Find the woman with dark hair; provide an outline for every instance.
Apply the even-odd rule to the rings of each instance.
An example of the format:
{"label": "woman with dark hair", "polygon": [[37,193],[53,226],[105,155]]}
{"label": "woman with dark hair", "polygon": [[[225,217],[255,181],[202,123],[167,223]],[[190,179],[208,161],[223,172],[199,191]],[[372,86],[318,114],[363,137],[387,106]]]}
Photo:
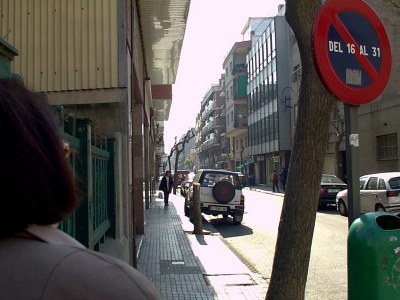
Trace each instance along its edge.
{"label": "woman with dark hair", "polygon": [[69,236],[56,228],[58,223],[68,216],[76,207],[78,203],[72,175],[65,157],[63,146],[53,114],[49,106],[17,81],[9,79],[0,79],[0,136],[2,141],[0,147],[0,167],[2,175],[0,182],[2,205],[0,212],[0,268],[2,275],[0,282],[0,294],[2,299],[160,299],[159,291],[139,272],[127,264],[106,255],[88,250]]}

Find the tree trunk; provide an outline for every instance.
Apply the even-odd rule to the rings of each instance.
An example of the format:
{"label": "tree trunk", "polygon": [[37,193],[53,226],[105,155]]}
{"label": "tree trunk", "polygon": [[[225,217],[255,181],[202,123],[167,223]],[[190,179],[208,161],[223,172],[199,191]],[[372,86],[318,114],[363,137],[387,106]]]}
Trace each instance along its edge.
{"label": "tree trunk", "polygon": [[176,194],[177,186],[178,177],[178,174],[177,169],[178,171],[179,156],[181,152],[177,149],[176,152],[175,162],[174,171],[174,181],[173,194],[177,195]]}
{"label": "tree trunk", "polygon": [[202,224],[202,218],[200,204],[200,184],[198,183],[193,183],[193,203],[192,212],[189,213],[194,215],[193,216],[193,221],[194,227],[193,234],[203,235]]}
{"label": "tree trunk", "polygon": [[316,13],[321,4],[321,0],[286,0],[286,18],[295,34],[299,47],[302,66],[302,75],[298,106],[298,113],[291,158],[288,172],[288,176],[278,233],[271,279],[266,299],[271,300],[304,299],[311,249],[314,228],[318,203],[320,183],[330,123],[329,115],[336,100],[323,86],[320,81],[315,69],[311,47],[311,40],[312,28]]}

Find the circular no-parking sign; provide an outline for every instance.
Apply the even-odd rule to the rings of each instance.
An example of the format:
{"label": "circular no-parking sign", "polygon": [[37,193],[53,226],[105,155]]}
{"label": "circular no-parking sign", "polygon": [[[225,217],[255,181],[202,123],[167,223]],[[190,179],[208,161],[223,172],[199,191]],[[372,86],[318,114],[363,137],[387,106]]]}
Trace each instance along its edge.
{"label": "circular no-parking sign", "polygon": [[361,0],[328,0],[322,7],[318,14],[313,28],[312,41],[315,64],[320,77],[327,88],[336,96],[344,102],[357,105],[367,103],[377,98],[386,86],[390,74],[392,61],[390,44],[383,24],[375,12],[368,4]]}

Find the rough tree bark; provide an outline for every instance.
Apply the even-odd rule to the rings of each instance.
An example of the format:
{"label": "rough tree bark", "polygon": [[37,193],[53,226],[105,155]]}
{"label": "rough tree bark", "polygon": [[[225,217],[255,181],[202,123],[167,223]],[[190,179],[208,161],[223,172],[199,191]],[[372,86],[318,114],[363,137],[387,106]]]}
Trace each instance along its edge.
{"label": "rough tree bark", "polygon": [[341,166],[341,161],[339,158],[340,151],[340,146],[342,142],[345,135],[344,120],[343,105],[339,105],[339,102],[336,102],[334,109],[337,117],[331,124],[334,127],[336,135],[336,138],[334,146],[335,171],[335,176],[340,176]]}
{"label": "rough tree bark", "polygon": [[330,120],[329,116],[336,100],[324,87],[320,81],[314,66],[311,44],[312,28],[316,13],[321,5],[321,0],[286,0],[286,19],[294,32],[298,43],[302,66],[302,74],[300,91],[298,103],[298,112],[296,128],[293,143],[291,159],[288,171],[288,178],[282,210],[271,278],[269,288],[266,296],[267,300],[296,300],[304,299],[311,249],[314,228],[318,203],[320,180],[323,167],[324,155],[328,138]]}

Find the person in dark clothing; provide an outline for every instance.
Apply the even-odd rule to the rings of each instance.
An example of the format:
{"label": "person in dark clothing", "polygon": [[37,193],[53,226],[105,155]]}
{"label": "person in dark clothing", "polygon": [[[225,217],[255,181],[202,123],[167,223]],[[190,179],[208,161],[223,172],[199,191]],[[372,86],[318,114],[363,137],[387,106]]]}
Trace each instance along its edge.
{"label": "person in dark clothing", "polygon": [[282,169],[280,173],[280,181],[282,186],[282,190],[285,191],[285,189],[287,178],[287,171],[284,166],[283,168],[282,166]]}
{"label": "person in dark clothing", "polygon": [[271,176],[272,180],[273,188],[273,192],[277,191],[278,192],[279,192],[279,188],[278,181],[279,183],[278,175],[274,169]]}
{"label": "person in dark clothing", "polygon": [[163,191],[164,197],[164,202],[165,206],[168,206],[169,195],[171,192],[174,185],[173,179],[171,175],[170,171],[166,171],[164,176],[162,178],[160,183],[159,190]]}

